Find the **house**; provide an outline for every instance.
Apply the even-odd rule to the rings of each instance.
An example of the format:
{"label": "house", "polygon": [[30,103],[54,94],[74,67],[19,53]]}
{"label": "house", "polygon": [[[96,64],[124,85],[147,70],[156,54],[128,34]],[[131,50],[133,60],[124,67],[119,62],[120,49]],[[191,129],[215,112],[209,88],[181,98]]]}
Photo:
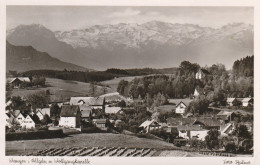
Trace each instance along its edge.
{"label": "house", "polygon": [[46,114],[47,115],[50,117],[50,108],[41,108],[43,109],[37,108],[36,111],[36,115],[40,118],[38,119],[42,120]]}
{"label": "house", "polygon": [[160,128],[160,124],[155,120],[154,119],[152,120],[147,120],[142,123],[139,127],[139,128],[143,128],[147,133],[151,131],[152,130],[159,129]]}
{"label": "house", "polygon": [[194,97],[198,97],[200,95],[197,89],[195,87],[194,93]]}
{"label": "house", "polygon": [[40,112],[42,111],[37,111],[36,114],[41,121],[44,117],[44,115]]}
{"label": "house", "polygon": [[97,127],[101,129],[102,130],[107,130],[107,123],[108,123],[107,119],[93,119],[93,122],[96,126]]}
{"label": "house", "polygon": [[80,119],[81,113],[78,105],[63,105],[61,109],[60,116],[59,126],[74,128],[79,128],[80,126]]}
{"label": "house", "polygon": [[[25,115],[23,114],[18,110],[15,110],[14,113],[15,119],[21,126],[22,121],[25,119]],[[19,111],[19,113],[17,112]],[[18,113],[18,116],[17,114]]]}
{"label": "house", "polygon": [[12,101],[10,100],[9,99],[6,103],[6,107],[11,106],[12,105]]}
{"label": "house", "polygon": [[131,98],[120,95],[118,92],[112,92],[114,93],[109,93],[102,95],[101,95],[98,97],[105,98],[107,104],[108,103],[112,103],[119,102],[123,100],[126,102],[126,105],[131,105],[129,104],[133,103],[133,99],[131,99]]}
{"label": "house", "polygon": [[226,111],[222,110],[224,111],[220,111],[217,115],[218,118],[226,121],[232,121],[234,117],[235,114],[234,111]]}
{"label": "house", "polygon": [[221,135],[224,136],[229,134],[232,133],[235,128],[234,123],[227,123],[223,129],[221,131]]}
{"label": "house", "polygon": [[184,114],[187,107],[187,105],[181,101],[179,104],[177,104],[176,108],[175,113],[182,114]]}
{"label": "house", "polygon": [[28,78],[30,77],[17,77],[15,78],[9,78],[8,77],[7,82],[13,86],[13,88],[20,88],[20,85],[24,82],[28,82],[32,81]]}
{"label": "house", "polygon": [[59,107],[60,109],[61,107],[64,103],[63,102],[59,102],[55,101],[57,102],[52,102],[49,104],[48,105],[50,109],[53,105],[57,104]]}
{"label": "house", "polygon": [[121,111],[121,107],[112,107],[106,106],[105,109],[105,113],[108,114],[116,114],[120,112]]}
{"label": "house", "polygon": [[252,106],[253,104],[253,98],[244,98],[242,101],[242,106],[247,107],[248,106]]}
{"label": "house", "polygon": [[93,97],[71,97],[70,100],[70,105],[82,105],[87,103],[90,102],[91,99],[93,99]]}
{"label": "house", "polygon": [[38,127],[41,123],[38,117],[39,116],[33,115],[34,116],[30,115],[27,115],[25,119],[22,121],[21,126],[27,128],[27,129],[30,128],[35,128],[38,124]]}
{"label": "house", "polygon": [[114,126],[116,127],[120,127],[124,125],[125,124],[124,121],[118,119],[118,120],[115,121]]}
{"label": "house", "polygon": [[222,123],[219,119],[215,118],[207,117],[208,118],[201,117],[199,118],[198,118],[191,124],[194,125],[198,125],[204,129],[210,130],[211,129],[215,129],[220,130],[222,125],[224,125],[224,123]]}
{"label": "house", "polygon": [[5,122],[5,126],[10,128],[11,126],[11,122],[10,121],[11,115],[7,113],[6,112],[4,118]]}
{"label": "house", "polygon": [[184,99],[180,101],[176,106],[176,108],[175,113],[180,114],[184,114],[186,109],[192,100],[188,99]]}
{"label": "house", "polygon": [[196,79],[202,79],[208,75],[211,74],[205,69],[199,69],[195,76]]}
{"label": "house", "polygon": [[81,121],[89,121],[87,122],[91,121],[92,117],[92,110],[90,106],[83,104],[84,105],[80,105],[79,107],[81,114]]}
{"label": "house", "polygon": [[105,98],[103,97],[71,97],[70,101],[70,105],[81,105],[85,104],[89,106],[93,109],[104,109],[105,103]]}
{"label": "house", "polygon": [[176,118],[170,117],[172,118],[167,118],[166,120],[168,125],[171,126],[177,127],[179,125],[191,125],[197,120],[194,118]]}
{"label": "house", "polygon": [[230,106],[235,106],[239,105],[240,101],[238,99],[234,98],[227,98],[227,105]]}
{"label": "house", "polygon": [[151,111],[154,112],[159,112],[161,114],[170,113],[175,112],[176,108],[176,105],[175,105],[169,104],[171,105],[162,105],[157,107],[153,107],[155,108]]}
{"label": "house", "polygon": [[168,101],[170,104],[174,104],[176,105],[175,112],[176,113],[180,114],[184,114],[186,109],[192,100],[193,99],[168,99]]}
{"label": "house", "polygon": [[179,137],[181,137],[185,139],[189,139],[196,138],[200,140],[204,140],[207,135],[207,132],[210,130],[204,129],[198,125],[179,125],[177,128],[177,129],[179,133]]}

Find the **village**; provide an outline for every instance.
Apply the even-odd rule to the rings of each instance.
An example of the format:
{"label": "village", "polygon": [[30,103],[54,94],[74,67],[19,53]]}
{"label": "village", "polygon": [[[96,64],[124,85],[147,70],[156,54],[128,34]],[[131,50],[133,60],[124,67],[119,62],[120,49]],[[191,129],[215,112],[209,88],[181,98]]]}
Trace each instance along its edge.
{"label": "village", "polygon": [[[49,131],[58,130],[63,130],[63,133],[90,133],[103,133],[128,134],[135,135],[139,137],[145,137],[153,136],[173,145],[180,149],[190,149],[204,154],[213,150],[217,152],[247,154],[252,153],[253,149],[252,137],[253,133],[253,111],[249,110],[253,108],[254,102],[253,97],[247,97],[243,98],[239,97],[229,97],[225,98],[225,106],[216,106],[210,102],[206,108],[206,112],[195,114],[191,110],[187,111],[188,107],[190,108],[193,102],[202,97],[205,93],[202,88],[195,87],[193,94],[186,98],[168,98],[164,100],[162,104],[152,107],[147,105],[147,101],[141,97],[136,98],[123,96],[118,92],[108,93],[94,97],[86,96],[74,96],[65,101],[55,102],[50,102],[42,107],[36,107],[21,98],[19,102],[24,102],[25,106],[21,109],[15,109],[17,102],[11,99],[6,102],[5,124],[6,128],[6,134],[17,132],[35,132],[43,130]],[[22,88],[24,84],[32,82],[32,78],[26,77],[15,77],[7,79],[7,83],[14,89]],[[195,76],[196,81],[201,81],[210,73],[204,69],[199,69]],[[35,137],[39,139],[45,137]]]}

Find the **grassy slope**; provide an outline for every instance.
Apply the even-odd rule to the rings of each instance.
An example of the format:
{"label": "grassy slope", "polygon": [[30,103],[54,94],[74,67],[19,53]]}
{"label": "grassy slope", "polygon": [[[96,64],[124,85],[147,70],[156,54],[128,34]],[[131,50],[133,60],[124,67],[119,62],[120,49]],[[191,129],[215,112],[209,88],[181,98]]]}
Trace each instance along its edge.
{"label": "grassy slope", "polygon": [[[29,153],[34,152],[38,150],[43,150],[49,148],[59,148],[66,147],[64,148],[79,147],[119,147],[140,148],[144,148],[167,149],[175,149],[176,147],[169,143],[163,141],[152,139],[140,138],[133,136],[120,134],[102,133],[95,133],[91,134],[80,134],[70,135],[69,137],[53,139],[33,140],[25,140],[24,143],[26,149],[25,153]],[[6,155],[17,155],[24,154],[23,147],[24,147],[22,141],[6,141]]]}
{"label": "grassy slope", "polygon": [[[75,81],[64,80],[52,78],[46,78],[46,84],[48,87],[43,88],[39,88],[30,90],[22,89],[15,89],[12,91],[12,95],[26,96],[26,95],[34,93],[38,91],[45,90],[50,90],[51,94],[51,100],[62,100],[62,97],[64,101],[72,96],[86,96],[89,92],[90,91],[89,87],[89,83],[86,83]],[[102,94],[102,87],[98,86],[97,89],[97,94],[101,95]],[[111,92],[111,88],[107,88],[107,93]]]}
{"label": "grassy slope", "polygon": [[116,92],[118,84],[121,80],[129,81],[129,82],[133,80],[135,78],[140,78],[145,76],[131,76],[129,77],[120,77],[110,80],[108,80],[101,82],[103,85],[107,85],[111,88],[112,92]]}

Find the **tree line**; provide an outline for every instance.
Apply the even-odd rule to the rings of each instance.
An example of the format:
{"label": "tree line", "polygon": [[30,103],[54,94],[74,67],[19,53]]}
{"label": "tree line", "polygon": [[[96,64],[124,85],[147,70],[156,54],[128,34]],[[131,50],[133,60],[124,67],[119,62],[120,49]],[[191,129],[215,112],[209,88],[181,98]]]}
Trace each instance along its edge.
{"label": "tree line", "polygon": [[[223,64],[214,64],[209,67],[202,67],[195,63],[192,63],[188,61],[183,61],[177,69],[176,75],[165,75],[161,74],[148,76],[144,76],[143,78],[136,78],[130,82],[123,80],[119,82],[117,90],[121,95],[127,96],[136,99],[140,98],[145,100],[148,105],[152,105],[155,102],[162,97],[162,99],[167,98],[185,98],[192,97],[195,89],[199,92],[201,96],[197,99],[197,103],[191,103],[196,107],[207,107],[209,103],[211,103],[216,106],[222,106],[226,105],[226,97],[246,97],[253,96],[254,89],[253,88],[253,76],[250,74],[244,74],[244,70],[237,71],[237,69],[233,69],[232,71],[228,71]],[[251,57],[247,57],[235,62],[234,63],[233,68],[236,68],[237,63],[246,63],[250,66],[246,66],[251,74],[253,71],[253,56]],[[207,70],[208,74],[204,78],[200,79],[195,78],[196,73],[199,69],[203,69]],[[189,110],[193,111],[194,107]]]}

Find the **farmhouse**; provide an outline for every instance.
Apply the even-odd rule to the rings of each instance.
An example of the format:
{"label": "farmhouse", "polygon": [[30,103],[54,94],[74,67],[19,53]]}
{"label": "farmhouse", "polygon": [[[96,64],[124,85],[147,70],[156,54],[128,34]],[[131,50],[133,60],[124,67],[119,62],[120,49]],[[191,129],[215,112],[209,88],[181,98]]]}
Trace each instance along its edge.
{"label": "farmhouse", "polygon": [[97,127],[101,129],[102,130],[107,130],[107,119],[94,119],[93,122],[96,126]]}
{"label": "farmhouse", "polygon": [[32,116],[33,115],[27,115],[25,119],[22,121],[21,126],[27,128],[27,129],[30,128],[34,128],[38,125],[40,125],[40,123],[41,123],[39,119],[36,115]]}
{"label": "farmhouse", "polygon": [[106,102],[106,103],[110,103],[119,102],[123,100],[125,101],[127,105],[131,105],[129,104],[133,103],[133,99],[126,97],[125,97],[121,95],[117,92],[112,92],[114,93],[109,93],[102,95],[101,95],[98,97],[105,98]]}
{"label": "farmhouse", "polygon": [[18,77],[14,78],[11,78],[7,79],[7,82],[13,86],[13,88],[20,88],[20,85],[24,82],[30,82],[30,81],[29,77]]}
{"label": "farmhouse", "polygon": [[221,131],[221,135],[225,135],[224,136],[229,134],[233,132],[234,128],[235,128],[234,123],[228,123]]}
{"label": "farmhouse", "polygon": [[90,106],[84,104],[79,106],[81,114],[81,120],[84,121],[91,121],[92,117],[92,110]]}
{"label": "farmhouse", "polygon": [[235,106],[239,105],[240,101],[238,99],[234,98],[227,98],[227,105],[231,106]]}
{"label": "farmhouse", "polygon": [[11,115],[7,113],[5,115],[4,121],[5,119],[5,126],[9,127],[10,129],[11,125],[10,121]]}
{"label": "farmhouse", "polygon": [[242,101],[242,106],[247,107],[248,106],[252,106],[253,104],[253,98],[244,98]]}
{"label": "farmhouse", "polygon": [[63,105],[61,109],[59,125],[60,126],[75,128],[78,128],[80,125],[80,118],[81,114],[80,111],[79,106],[75,105]]}
{"label": "farmhouse", "polygon": [[199,69],[195,76],[196,79],[202,79],[208,75],[209,74],[210,74],[207,70],[203,69]]}
{"label": "farmhouse", "polygon": [[177,104],[175,113],[182,114],[184,114],[187,107],[187,105],[181,101],[179,104]]}
{"label": "farmhouse", "polygon": [[234,117],[235,114],[234,111],[226,111],[222,110],[224,111],[220,111],[217,115],[218,118],[226,121],[232,121]]}
{"label": "farmhouse", "polygon": [[105,113],[108,114],[116,114],[120,112],[121,111],[121,107],[112,107],[106,106],[105,109]]}
{"label": "farmhouse", "polygon": [[87,103],[90,102],[91,99],[93,99],[93,97],[71,97],[70,100],[70,105],[82,105]]}
{"label": "farmhouse", "polygon": [[210,130],[211,129],[215,129],[220,130],[221,128],[222,123],[219,120],[215,118],[199,118],[195,120],[192,125],[198,125],[204,129]]}
{"label": "farmhouse", "polygon": [[208,130],[202,128],[198,125],[194,125],[188,126],[190,125],[183,126],[185,125],[179,125],[177,128],[179,132],[179,137],[181,137],[185,139],[187,139],[196,138],[200,140],[204,140],[207,135]]}
{"label": "farmhouse", "polygon": [[22,121],[25,119],[25,115],[20,112],[19,110],[15,110],[13,114],[14,117],[15,115],[15,119],[21,126]]}
{"label": "farmhouse", "polygon": [[50,117],[50,108],[41,108],[43,109],[38,108],[40,109],[36,109],[36,115],[40,118],[38,119],[42,120],[46,114],[47,115]]}
{"label": "farmhouse", "polygon": [[160,125],[157,121],[153,119],[154,120],[147,120],[142,123],[139,127],[139,128],[143,128],[147,133],[151,131],[152,130],[159,129]]}
{"label": "farmhouse", "polygon": [[105,98],[103,97],[71,97],[70,101],[70,105],[81,105],[85,104],[89,106],[93,109],[104,109],[105,103]]}

